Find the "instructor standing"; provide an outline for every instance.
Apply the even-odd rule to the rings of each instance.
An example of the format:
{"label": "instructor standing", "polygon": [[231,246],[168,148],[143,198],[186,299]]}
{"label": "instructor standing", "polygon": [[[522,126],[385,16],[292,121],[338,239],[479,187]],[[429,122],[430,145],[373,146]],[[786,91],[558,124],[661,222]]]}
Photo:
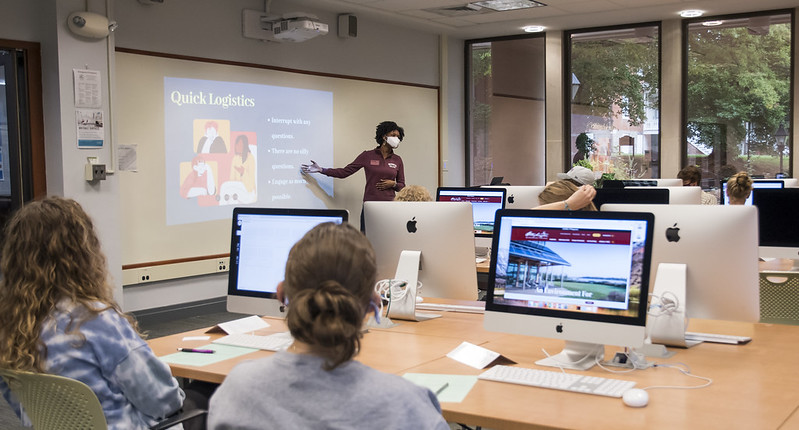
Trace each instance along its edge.
{"label": "instructor standing", "polygon": [[[363,151],[354,161],[342,168],[322,168],[312,159],[310,165],[302,164],[301,169],[303,173],[320,173],[327,176],[337,178],[346,178],[363,168],[365,173],[366,181],[364,192],[363,201],[393,201],[396,192],[402,189],[405,185],[404,167],[402,159],[394,151],[404,137],[404,129],[391,121],[384,121],[377,125],[376,129],[375,140],[378,146],[374,149]],[[362,210],[361,215],[361,230],[364,231],[364,219]]]}

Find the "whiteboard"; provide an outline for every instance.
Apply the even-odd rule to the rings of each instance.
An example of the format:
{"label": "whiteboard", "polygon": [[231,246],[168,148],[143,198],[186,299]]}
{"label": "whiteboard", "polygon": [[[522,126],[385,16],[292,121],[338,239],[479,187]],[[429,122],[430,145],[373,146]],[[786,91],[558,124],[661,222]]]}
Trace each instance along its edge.
{"label": "whiteboard", "polygon": [[[439,150],[438,88],[416,85],[274,69],[262,66],[191,58],[175,58],[158,54],[118,52],[116,58],[115,118],[117,154],[120,158],[119,181],[122,205],[121,233],[123,266],[157,264],[179,260],[200,259],[229,252],[232,205],[210,208],[196,202],[208,196],[196,198],[191,203],[198,213],[209,213],[208,219],[181,223],[167,220],[168,202],[178,194],[176,177],[185,175],[192,167],[189,159],[176,163],[168,149],[173,143],[166,132],[180,122],[194,138],[209,118],[180,121],[173,119],[165,125],[165,115],[170,107],[164,80],[178,79],[232,83],[246,87],[259,85],[280,88],[291,88],[332,94],[331,165],[320,164],[324,167],[343,167],[363,151],[375,148],[375,126],[382,121],[395,121],[405,129],[405,138],[396,153],[402,157],[405,168],[406,183],[424,185],[434,193],[438,183]],[[313,207],[342,208],[350,211],[350,222],[357,227],[360,214],[365,180],[362,170],[346,179],[331,179],[318,174],[307,180],[302,190],[315,196]],[[221,110],[211,118],[219,123],[220,132],[229,139],[235,135],[236,114]],[[257,200],[247,205],[261,207],[275,207],[274,199],[259,191]],[[293,177],[301,178],[297,159],[280,165]],[[266,152],[260,139],[252,147],[259,155],[260,162]],[[259,163],[258,176],[271,175],[266,163]],[[209,163],[209,171],[219,173],[224,163]],[[198,144],[187,146],[196,152]]]}

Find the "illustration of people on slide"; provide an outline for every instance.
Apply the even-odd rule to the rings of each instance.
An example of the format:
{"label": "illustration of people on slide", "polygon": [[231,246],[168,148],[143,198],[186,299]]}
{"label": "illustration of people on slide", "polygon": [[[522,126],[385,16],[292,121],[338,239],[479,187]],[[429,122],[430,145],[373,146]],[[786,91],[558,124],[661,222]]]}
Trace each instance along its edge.
{"label": "illustration of people on slide", "polygon": [[205,121],[204,126],[204,135],[199,139],[196,151],[198,153],[227,153],[227,147],[225,143],[225,139],[219,135],[219,124],[215,121]]}
{"label": "illustration of people on slide", "polygon": [[[195,198],[199,206],[210,206],[254,203],[257,199],[256,189],[257,179],[257,168],[256,157],[257,149],[256,134],[252,132],[230,131],[230,121],[218,119],[194,119],[193,124],[194,143],[193,148],[195,155],[191,161],[181,162],[179,167],[181,180],[180,195],[185,199]],[[230,149],[225,142],[234,142]]]}
{"label": "illustration of people on slide", "polygon": [[234,136],[233,154],[231,164],[229,180],[221,184],[220,193],[220,205],[233,204],[241,204],[254,203],[257,199],[256,189],[257,179],[257,170],[256,155],[257,147],[255,143],[256,133],[236,132]]}
{"label": "illustration of people on slide", "polygon": [[180,192],[181,196],[185,198],[190,198],[202,196],[212,196],[216,194],[216,184],[213,171],[216,167],[216,162],[212,162],[213,167],[201,156],[196,156],[191,163],[191,169],[187,174],[183,174],[185,163],[181,163],[181,173],[184,178]]}

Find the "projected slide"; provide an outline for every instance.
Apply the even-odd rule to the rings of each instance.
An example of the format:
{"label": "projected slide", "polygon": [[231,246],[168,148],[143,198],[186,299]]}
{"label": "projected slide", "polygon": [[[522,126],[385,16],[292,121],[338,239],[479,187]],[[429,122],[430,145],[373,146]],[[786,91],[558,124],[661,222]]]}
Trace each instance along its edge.
{"label": "projected slide", "polygon": [[312,186],[300,172],[300,164],[312,159],[324,166],[333,165],[333,93],[324,91],[243,83],[164,77],[164,97],[167,225],[181,224],[230,218],[232,206],[252,205],[272,207],[325,208],[324,204],[315,193],[322,190],[333,198],[333,179],[317,175]]}

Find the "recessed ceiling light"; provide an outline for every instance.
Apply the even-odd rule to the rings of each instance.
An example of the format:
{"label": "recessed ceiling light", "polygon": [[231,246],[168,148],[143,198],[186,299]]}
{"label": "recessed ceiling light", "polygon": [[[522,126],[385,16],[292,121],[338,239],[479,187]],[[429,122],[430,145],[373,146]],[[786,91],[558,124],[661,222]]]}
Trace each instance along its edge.
{"label": "recessed ceiling light", "polygon": [[699,17],[703,15],[705,11],[697,10],[684,10],[679,12],[680,16],[684,18],[690,18]]}
{"label": "recessed ceiling light", "polygon": [[523,31],[530,33],[544,32],[545,28],[546,27],[539,25],[529,25],[531,26],[527,26],[523,27]]}
{"label": "recessed ceiling light", "polygon": [[704,26],[718,26],[722,24],[723,24],[724,21],[718,20],[714,20],[716,21],[706,21],[701,24]]}
{"label": "recessed ceiling light", "polygon": [[547,5],[534,0],[486,0],[473,2],[471,4],[497,11],[503,11],[545,6]]}

